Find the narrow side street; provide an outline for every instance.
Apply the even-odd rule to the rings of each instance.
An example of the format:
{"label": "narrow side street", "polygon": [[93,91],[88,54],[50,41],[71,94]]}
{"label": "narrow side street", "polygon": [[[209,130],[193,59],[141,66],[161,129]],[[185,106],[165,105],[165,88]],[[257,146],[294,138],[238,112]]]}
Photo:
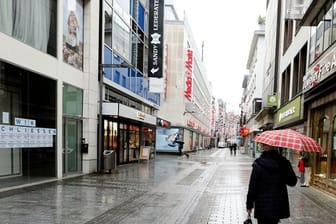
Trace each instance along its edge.
{"label": "narrow side street", "polygon": [[[0,197],[0,223],[21,224],[25,223],[44,224],[48,223],[87,224],[102,224],[106,223],[133,224],[165,223],[192,224],[241,224],[246,217],[245,206],[246,193],[249,176],[253,159],[239,152],[235,156],[231,156],[228,148],[207,150],[191,153],[189,159],[179,157],[175,155],[158,155],[154,161],[131,164],[120,166],[111,174],[97,175],[89,175],[60,182],[42,187],[37,187],[33,190]],[[334,224],[335,220],[336,199],[311,187],[303,188],[298,185],[293,188],[289,188],[291,211],[291,218],[280,222],[297,224],[304,223],[313,223]]]}

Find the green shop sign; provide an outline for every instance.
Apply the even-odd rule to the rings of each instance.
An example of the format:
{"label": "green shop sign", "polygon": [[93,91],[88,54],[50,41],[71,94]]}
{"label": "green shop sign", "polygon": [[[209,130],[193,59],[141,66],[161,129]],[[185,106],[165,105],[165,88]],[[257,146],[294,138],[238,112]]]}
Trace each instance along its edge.
{"label": "green shop sign", "polygon": [[276,107],[278,104],[278,96],[276,95],[268,95],[267,98],[267,106],[271,107],[274,106]]}
{"label": "green shop sign", "polygon": [[280,124],[287,121],[295,118],[299,118],[301,109],[301,95],[294,100],[292,101],[282,108],[278,110],[277,115],[277,123]]}

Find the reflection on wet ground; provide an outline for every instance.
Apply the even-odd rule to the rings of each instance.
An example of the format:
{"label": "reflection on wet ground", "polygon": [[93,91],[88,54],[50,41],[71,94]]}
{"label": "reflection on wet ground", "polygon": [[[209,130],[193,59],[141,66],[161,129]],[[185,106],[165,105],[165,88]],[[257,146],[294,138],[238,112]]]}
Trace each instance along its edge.
{"label": "reflection on wet ground", "polygon": [[[64,223],[71,224],[80,223],[93,224],[116,223],[120,224],[179,223],[197,224],[240,223],[246,218],[245,205],[247,186],[253,159],[238,152],[236,157],[230,155],[229,150],[225,148],[200,151],[195,153],[191,153],[189,158],[172,155],[158,155],[154,161],[130,164],[120,166],[110,174],[93,174],[65,180],[57,183],[31,189],[0,198],[0,223],[44,223]],[[336,206],[335,198],[328,196],[313,188],[302,188],[298,187],[289,188],[292,217],[280,223],[317,223],[330,224],[335,222],[336,218],[335,212]]]}

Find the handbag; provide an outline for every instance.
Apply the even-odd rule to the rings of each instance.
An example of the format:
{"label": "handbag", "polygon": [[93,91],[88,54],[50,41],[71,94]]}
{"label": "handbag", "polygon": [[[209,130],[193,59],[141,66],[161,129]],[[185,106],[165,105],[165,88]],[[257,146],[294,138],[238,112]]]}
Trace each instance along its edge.
{"label": "handbag", "polygon": [[252,221],[250,214],[249,213],[247,219],[242,223],[244,224],[253,224]]}

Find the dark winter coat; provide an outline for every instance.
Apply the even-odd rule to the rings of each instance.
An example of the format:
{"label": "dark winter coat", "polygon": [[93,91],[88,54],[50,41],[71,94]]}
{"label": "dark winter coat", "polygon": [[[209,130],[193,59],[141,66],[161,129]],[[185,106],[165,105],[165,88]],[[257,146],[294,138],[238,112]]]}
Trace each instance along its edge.
{"label": "dark winter coat", "polygon": [[297,182],[297,178],[293,169],[289,161],[283,157],[275,150],[271,150],[269,151],[264,151],[260,157],[254,161],[249,184],[246,205],[247,209],[251,209],[254,208],[254,216],[258,219],[277,219],[288,218],[290,215],[287,187],[286,185],[295,186]]}

